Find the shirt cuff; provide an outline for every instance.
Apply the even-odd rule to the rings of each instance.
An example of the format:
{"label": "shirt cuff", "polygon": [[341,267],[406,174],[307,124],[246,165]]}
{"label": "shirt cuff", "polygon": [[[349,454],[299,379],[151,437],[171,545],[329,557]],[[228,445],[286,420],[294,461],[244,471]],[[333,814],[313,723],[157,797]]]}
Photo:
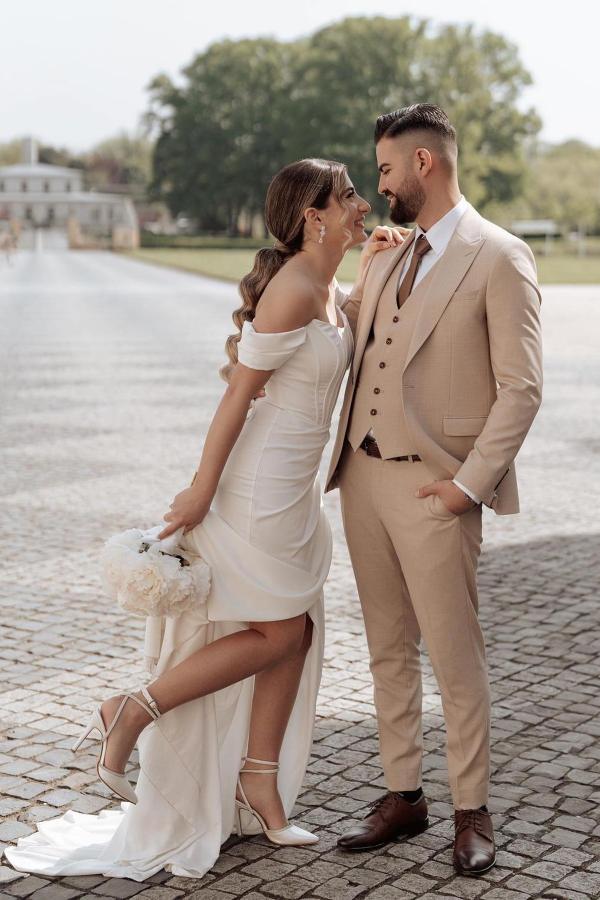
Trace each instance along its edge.
{"label": "shirt cuff", "polygon": [[455,484],[476,503],[479,504],[482,502],[480,498],[477,495],[455,479],[453,479],[453,483]]}

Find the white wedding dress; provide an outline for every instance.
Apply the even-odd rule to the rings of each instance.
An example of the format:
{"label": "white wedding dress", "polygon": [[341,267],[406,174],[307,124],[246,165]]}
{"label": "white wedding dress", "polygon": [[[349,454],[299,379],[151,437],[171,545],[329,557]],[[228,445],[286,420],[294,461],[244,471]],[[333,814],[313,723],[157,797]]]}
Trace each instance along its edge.
{"label": "white wedding dress", "polygon": [[[317,319],[300,328],[284,333],[259,333],[246,321],[238,347],[239,360],[249,367],[274,371],[265,388],[266,396],[255,401],[224,469],[213,503],[204,521],[181,538],[182,547],[201,554],[211,567],[213,580],[208,602],[208,622],[191,613],[162,621],[153,652],[158,659],[154,674],[161,674],[204,645],[224,635],[247,628],[249,622],[284,619],[308,612],[314,625],[313,636],[280,755],[279,788],[286,814],[290,815],[301,786],[309,758],[323,654],[324,627],[323,586],[331,564],[332,534],[323,507],[318,471],[343,377],[352,357],[353,341],[347,318],[338,305],[343,327]],[[37,831],[5,849],[5,857],[17,870],[53,876],[98,874],[144,881],[162,868],[176,875],[200,878],[216,863],[222,843],[233,833],[235,782],[246,747],[254,677],[182,705],[147,726],[138,739],[140,772],[136,788],[138,804],[125,802],[92,815],[73,811],[37,824]],[[335,299],[346,299],[338,287]],[[88,745],[95,752],[100,745],[96,741]]]}

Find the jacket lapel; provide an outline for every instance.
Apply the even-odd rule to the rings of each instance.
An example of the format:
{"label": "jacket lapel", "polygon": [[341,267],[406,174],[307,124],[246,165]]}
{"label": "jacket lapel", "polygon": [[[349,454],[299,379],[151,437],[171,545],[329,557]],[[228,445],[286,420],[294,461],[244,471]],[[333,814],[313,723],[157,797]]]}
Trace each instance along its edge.
{"label": "jacket lapel", "polygon": [[[380,271],[372,273],[373,283],[369,290],[365,291],[361,305],[357,325],[354,356],[353,355],[352,376],[355,378],[366,346],[377,307],[382,291],[390,275],[394,269],[409,250],[414,241],[415,235],[414,229],[411,234],[399,248],[389,254],[384,260]],[[377,257],[372,260],[371,266],[378,262]]]}
{"label": "jacket lapel", "polygon": [[415,290],[423,286],[423,295],[419,300],[419,313],[408,350],[404,370],[408,365],[432,332],[456,289],[464,277],[484,242],[481,231],[482,217],[470,206],[460,220],[445,252],[421,283]]}

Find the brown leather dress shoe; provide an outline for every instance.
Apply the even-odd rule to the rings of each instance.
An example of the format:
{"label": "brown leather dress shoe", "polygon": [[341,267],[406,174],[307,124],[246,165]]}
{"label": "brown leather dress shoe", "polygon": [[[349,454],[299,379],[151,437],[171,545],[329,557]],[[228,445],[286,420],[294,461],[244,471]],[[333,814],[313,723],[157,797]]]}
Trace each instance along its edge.
{"label": "brown leather dress shoe", "polygon": [[476,876],[488,870],[495,864],[496,854],[492,820],[488,811],[479,809],[454,810],[455,836],[453,856],[454,869],[461,875]]}
{"label": "brown leather dress shoe", "polygon": [[374,849],[391,841],[400,835],[415,835],[425,830],[429,824],[425,797],[421,796],[416,803],[411,804],[397,792],[390,791],[370,804],[366,815],[362,823],[353,827],[338,839],[337,846],[342,850],[351,852]]}

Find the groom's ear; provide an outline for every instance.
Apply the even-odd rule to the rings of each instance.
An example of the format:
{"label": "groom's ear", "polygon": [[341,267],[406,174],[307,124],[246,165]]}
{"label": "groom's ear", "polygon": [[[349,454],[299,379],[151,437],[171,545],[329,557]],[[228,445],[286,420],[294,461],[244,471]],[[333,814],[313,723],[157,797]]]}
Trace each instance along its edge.
{"label": "groom's ear", "polygon": [[419,175],[427,175],[431,170],[433,163],[433,158],[431,152],[426,148],[420,147],[415,150],[414,162]]}

